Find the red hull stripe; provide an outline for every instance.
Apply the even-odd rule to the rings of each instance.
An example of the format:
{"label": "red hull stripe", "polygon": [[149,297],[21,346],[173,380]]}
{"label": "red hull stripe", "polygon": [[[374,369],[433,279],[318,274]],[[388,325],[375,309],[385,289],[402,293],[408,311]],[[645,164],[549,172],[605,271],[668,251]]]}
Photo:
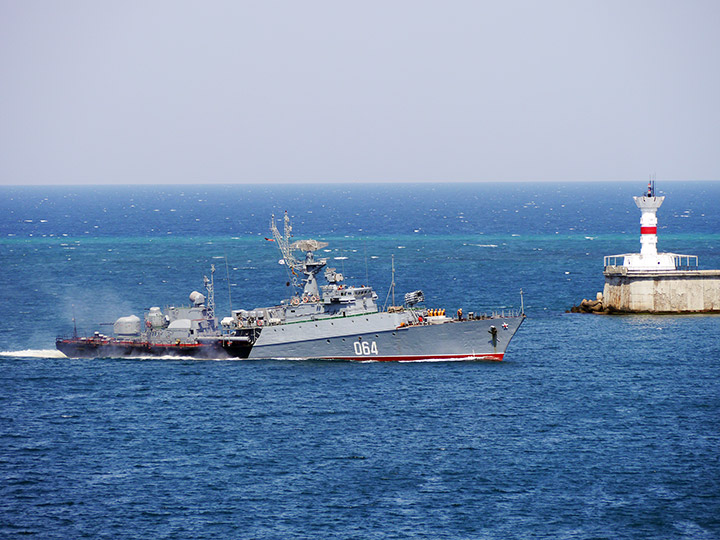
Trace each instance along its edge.
{"label": "red hull stripe", "polygon": [[657,227],[641,227],[641,234],[657,234]]}
{"label": "red hull stripe", "polygon": [[340,360],[361,361],[402,361],[443,360],[489,360],[500,361],[504,358],[502,353],[493,353],[495,354],[471,355],[436,355],[414,356],[374,356],[374,355],[359,357],[333,357],[332,359]]}

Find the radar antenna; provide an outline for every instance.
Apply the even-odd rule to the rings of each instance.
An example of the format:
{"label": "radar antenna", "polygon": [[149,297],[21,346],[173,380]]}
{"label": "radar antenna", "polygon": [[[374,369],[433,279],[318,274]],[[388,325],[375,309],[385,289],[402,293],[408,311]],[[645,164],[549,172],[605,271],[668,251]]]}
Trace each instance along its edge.
{"label": "radar antenna", "polygon": [[[270,228],[274,238],[283,257],[280,263],[285,265],[288,275],[292,274],[292,283],[294,288],[299,288],[297,276],[304,274],[303,298],[319,297],[320,291],[317,282],[316,276],[326,265],[326,259],[314,259],[313,252],[326,247],[329,243],[310,239],[300,240],[290,243],[292,228],[286,211],[284,217],[284,231],[282,236],[277,228],[274,215],[271,218]],[[293,255],[293,251],[301,251],[305,253],[304,261],[299,260]],[[336,279],[340,281],[341,276],[337,274]]]}

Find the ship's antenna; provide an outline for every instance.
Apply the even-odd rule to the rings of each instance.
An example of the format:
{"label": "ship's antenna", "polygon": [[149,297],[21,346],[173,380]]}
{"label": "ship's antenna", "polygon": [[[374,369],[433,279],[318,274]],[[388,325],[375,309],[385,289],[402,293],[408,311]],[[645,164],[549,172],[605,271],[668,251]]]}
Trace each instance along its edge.
{"label": "ship's antenna", "polygon": [[385,311],[387,307],[388,300],[392,293],[392,304],[394,307],[395,301],[395,278],[394,257],[394,253],[391,257],[391,284],[383,307],[383,311]]}
{"label": "ship's antenna", "polygon": [[392,295],[393,307],[395,304],[395,276],[394,257],[394,253],[392,256],[392,281],[391,285]]}
{"label": "ship's antenna", "polygon": [[653,173],[652,184],[653,197],[655,197],[655,189],[656,173]]}
{"label": "ship's antenna", "polygon": [[228,288],[228,294],[229,300],[230,310],[232,313],[232,304],[231,291],[231,287],[229,275],[229,268],[226,251],[225,253],[225,259],[226,273]]}
{"label": "ship's antenna", "polygon": [[214,295],[214,279],[215,267],[213,263],[211,266],[211,278],[208,280],[207,276],[203,276],[204,281],[206,289],[208,293],[207,306],[207,313],[210,318],[214,318],[214,310],[215,306]]}
{"label": "ship's antenna", "polygon": [[290,244],[290,239],[292,235],[292,227],[290,223],[290,218],[285,210],[284,221],[284,234],[281,234],[276,225],[274,213],[271,217],[271,223],[270,228],[274,239],[283,257],[288,277],[294,288],[298,288],[297,277],[299,273],[303,273],[304,269],[304,264],[293,256]]}
{"label": "ship's antenna", "polygon": [[78,337],[76,323],[76,319],[75,315],[74,304],[72,304],[72,315],[73,313],[72,319],[74,328],[74,332],[73,337],[76,338]]}
{"label": "ship's antenna", "polygon": [[366,279],[365,283],[367,284],[369,283],[368,270],[368,263],[367,254],[366,241],[363,241],[364,253],[365,258],[366,274]]}

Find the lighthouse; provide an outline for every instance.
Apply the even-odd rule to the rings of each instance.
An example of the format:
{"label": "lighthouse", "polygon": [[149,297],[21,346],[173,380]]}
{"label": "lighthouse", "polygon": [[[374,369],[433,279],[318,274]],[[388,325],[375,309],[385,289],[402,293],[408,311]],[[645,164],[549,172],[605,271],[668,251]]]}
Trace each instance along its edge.
{"label": "lighthouse", "polygon": [[627,267],[628,271],[675,271],[679,265],[678,255],[670,253],[657,253],[657,226],[658,222],[657,213],[665,198],[664,196],[656,197],[654,182],[650,180],[646,193],[641,196],[633,197],[636,205],[641,212],[640,225],[640,233],[641,249],[639,254],[625,254],[623,266]]}
{"label": "lighthouse", "polygon": [[646,195],[638,197],[633,197],[636,205],[642,213],[640,222],[641,226],[640,230],[641,234],[641,251],[640,253],[643,258],[651,259],[657,257],[657,211],[664,201],[664,197],[656,197],[653,183],[649,181]]}
{"label": "lighthouse", "polygon": [[641,196],[633,197],[636,205],[641,212],[640,225],[640,236],[641,248],[639,253],[630,253],[605,257],[605,269],[614,268],[626,273],[671,272],[692,266],[697,267],[697,257],[693,255],[683,255],[672,253],[659,253],[657,249],[657,227],[658,223],[657,212],[664,200],[665,196],[656,196],[654,181],[649,181],[646,193]]}
{"label": "lighthouse", "polygon": [[651,179],[646,192],[633,198],[636,205],[641,212],[640,223],[640,252],[606,256],[604,260],[605,286],[597,301],[592,303],[592,312],[617,313],[681,313],[720,312],[720,270],[698,270],[698,256],[658,252],[657,245],[657,213],[665,198],[656,196],[654,183]]}

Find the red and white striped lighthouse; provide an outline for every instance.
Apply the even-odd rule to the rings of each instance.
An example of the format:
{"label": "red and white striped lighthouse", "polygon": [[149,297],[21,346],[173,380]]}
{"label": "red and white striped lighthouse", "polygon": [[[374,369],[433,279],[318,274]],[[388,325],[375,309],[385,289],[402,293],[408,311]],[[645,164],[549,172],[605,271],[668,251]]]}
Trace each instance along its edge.
{"label": "red and white striped lighthouse", "polygon": [[665,197],[656,197],[653,183],[651,180],[648,184],[647,194],[641,197],[633,197],[636,204],[642,213],[640,222],[641,226],[641,257],[653,258],[657,256],[657,218],[656,214],[658,209],[662,204]]}
{"label": "red and white striped lighthouse", "polygon": [[662,272],[675,271],[682,267],[697,266],[697,256],[691,255],[683,255],[672,253],[657,253],[657,212],[664,200],[664,196],[656,197],[654,183],[652,179],[648,184],[647,192],[641,196],[633,197],[636,205],[641,211],[640,227],[641,237],[641,253],[630,253],[606,256],[605,261],[606,271],[612,272],[621,267],[623,272],[630,274],[646,274],[650,272]]}

